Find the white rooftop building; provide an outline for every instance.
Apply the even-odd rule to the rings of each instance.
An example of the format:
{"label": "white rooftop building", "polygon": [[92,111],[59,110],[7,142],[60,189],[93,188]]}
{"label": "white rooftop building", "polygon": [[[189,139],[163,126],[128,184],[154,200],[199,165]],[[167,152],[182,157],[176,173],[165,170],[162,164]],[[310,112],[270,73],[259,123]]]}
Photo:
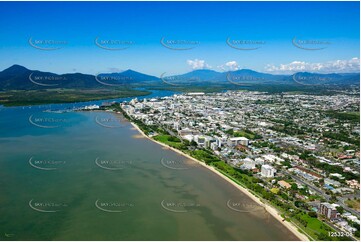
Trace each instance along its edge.
{"label": "white rooftop building", "polygon": [[256,164],[260,165],[264,165],[264,160],[261,158],[259,157],[255,159]]}
{"label": "white rooftop building", "polygon": [[251,159],[247,157],[247,158],[244,159],[243,162],[244,163],[243,166],[245,169],[254,169],[256,167],[256,163],[255,160]]}
{"label": "white rooftop building", "polygon": [[266,162],[272,163],[276,162],[274,163],[280,164],[280,162],[284,161],[283,159],[271,154],[265,154],[267,155],[263,155],[263,157]]}
{"label": "white rooftop building", "polygon": [[248,146],[249,142],[249,139],[244,137],[232,137],[234,138],[229,138],[228,141],[228,145],[231,146],[235,146],[240,144],[246,146]]}
{"label": "white rooftop building", "polygon": [[274,175],[276,171],[276,169],[271,166],[266,164],[267,165],[262,165],[261,168],[261,176],[264,177],[274,177]]}

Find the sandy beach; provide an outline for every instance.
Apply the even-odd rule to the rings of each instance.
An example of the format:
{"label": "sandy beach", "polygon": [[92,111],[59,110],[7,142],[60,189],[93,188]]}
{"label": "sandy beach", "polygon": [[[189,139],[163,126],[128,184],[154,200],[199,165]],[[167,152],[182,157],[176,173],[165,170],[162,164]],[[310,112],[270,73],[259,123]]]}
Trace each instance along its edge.
{"label": "sandy beach", "polygon": [[263,206],[266,210],[268,212],[302,241],[309,241],[309,238],[304,234],[298,231],[298,228],[293,224],[287,221],[283,221],[283,217],[279,214],[278,214],[277,210],[269,205],[262,202],[259,198],[254,195],[247,189],[238,184],[228,177],[224,175],[218,171],[212,166],[209,166],[202,162],[179,150],[169,146],[165,144],[155,140],[144,134],[144,133],[137,125],[132,122],[130,122],[134,128],[138,131],[146,138],[168,149],[170,149],[175,152],[189,159],[194,161],[217,175],[231,184],[239,190],[244,193],[256,202],[261,206]]}

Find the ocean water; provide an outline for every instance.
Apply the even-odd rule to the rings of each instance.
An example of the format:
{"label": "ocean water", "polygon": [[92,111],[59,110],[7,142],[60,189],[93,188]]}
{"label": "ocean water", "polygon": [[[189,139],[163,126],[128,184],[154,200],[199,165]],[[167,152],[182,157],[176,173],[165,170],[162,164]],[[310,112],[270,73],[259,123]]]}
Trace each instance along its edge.
{"label": "ocean water", "polygon": [[280,223],[249,198],[224,180],[198,164],[141,136],[122,116],[106,112],[80,112],[54,113],[42,112],[47,107],[7,108],[1,107],[0,112],[0,240],[7,240],[296,240],[297,238]]}

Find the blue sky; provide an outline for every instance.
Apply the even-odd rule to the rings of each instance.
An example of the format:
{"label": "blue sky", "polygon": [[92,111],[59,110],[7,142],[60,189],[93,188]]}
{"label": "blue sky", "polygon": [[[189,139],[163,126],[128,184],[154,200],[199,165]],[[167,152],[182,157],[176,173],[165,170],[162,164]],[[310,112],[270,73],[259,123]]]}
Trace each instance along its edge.
{"label": "blue sky", "polygon": [[[246,68],[264,72],[277,73],[291,73],[301,70],[319,72],[354,72],[359,70],[359,50],[360,23],[359,2],[0,2],[0,71],[16,63],[30,68],[58,73],[80,72],[92,74],[130,69],[158,76],[163,73],[172,74],[184,73],[196,69],[208,68],[219,71]],[[109,50],[98,47],[95,43],[96,37],[101,46],[108,48],[129,48],[121,50]],[[59,42],[54,44],[42,44],[44,40]],[[169,48],[164,47],[160,42],[163,36],[166,44]],[[42,50],[39,48],[57,48],[62,47],[56,50]],[[106,44],[104,40],[113,41],[113,44]],[[185,50],[174,50],[180,48],[193,48]],[[29,38],[35,46],[29,44]],[[230,46],[225,42],[229,38]],[[173,44],[178,41],[184,44]]]}

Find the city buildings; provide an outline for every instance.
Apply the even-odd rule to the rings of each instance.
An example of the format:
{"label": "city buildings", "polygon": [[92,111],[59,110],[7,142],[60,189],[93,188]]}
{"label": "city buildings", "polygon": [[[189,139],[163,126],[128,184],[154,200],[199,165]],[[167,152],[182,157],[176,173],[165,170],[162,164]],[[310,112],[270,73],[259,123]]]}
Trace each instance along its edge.
{"label": "city buildings", "polygon": [[249,139],[248,139],[244,137],[232,137],[234,138],[229,138],[228,142],[227,142],[229,146],[233,146],[232,147],[239,145],[248,146],[249,142]]}
{"label": "city buildings", "polygon": [[319,213],[323,215],[327,218],[331,220],[336,219],[338,217],[338,213],[337,209],[336,209],[338,205],[334,204],[326,203],[321,203],[319,207]]}
{"label": "city buildings", "polygon": [[154,98],[144,101],[135,99],[121,104],[122,109],[132,118],[163,129],[171,135],[189,143],[189,151],[200,149],[209,151],[220,160],[235,168],[255,177],[259,186],[276,196],[283,195],[277,199],[284,201],[288,198],[305,203],[305,210],[309,209],[313,203],[321,204],[317,211],[332,221],[336,219],[343,228],[355,225],[345,219],[347,226],[341,222],[342,217],[337,215],[337,204],[359,220],[359,214],[356,207],[350,207],[341,201],[359,197],[359,173],[360,167],[359,132],[355,132],[359,126],[359,120],[353,117],[343,116],[359,112],[359,97],[355,95],[340,94],[336,95],[312,95],[296,94],[272,95],[261,92],[252,92],[228,91],[220,93],[206,93],[178,94],[164,98]]}

